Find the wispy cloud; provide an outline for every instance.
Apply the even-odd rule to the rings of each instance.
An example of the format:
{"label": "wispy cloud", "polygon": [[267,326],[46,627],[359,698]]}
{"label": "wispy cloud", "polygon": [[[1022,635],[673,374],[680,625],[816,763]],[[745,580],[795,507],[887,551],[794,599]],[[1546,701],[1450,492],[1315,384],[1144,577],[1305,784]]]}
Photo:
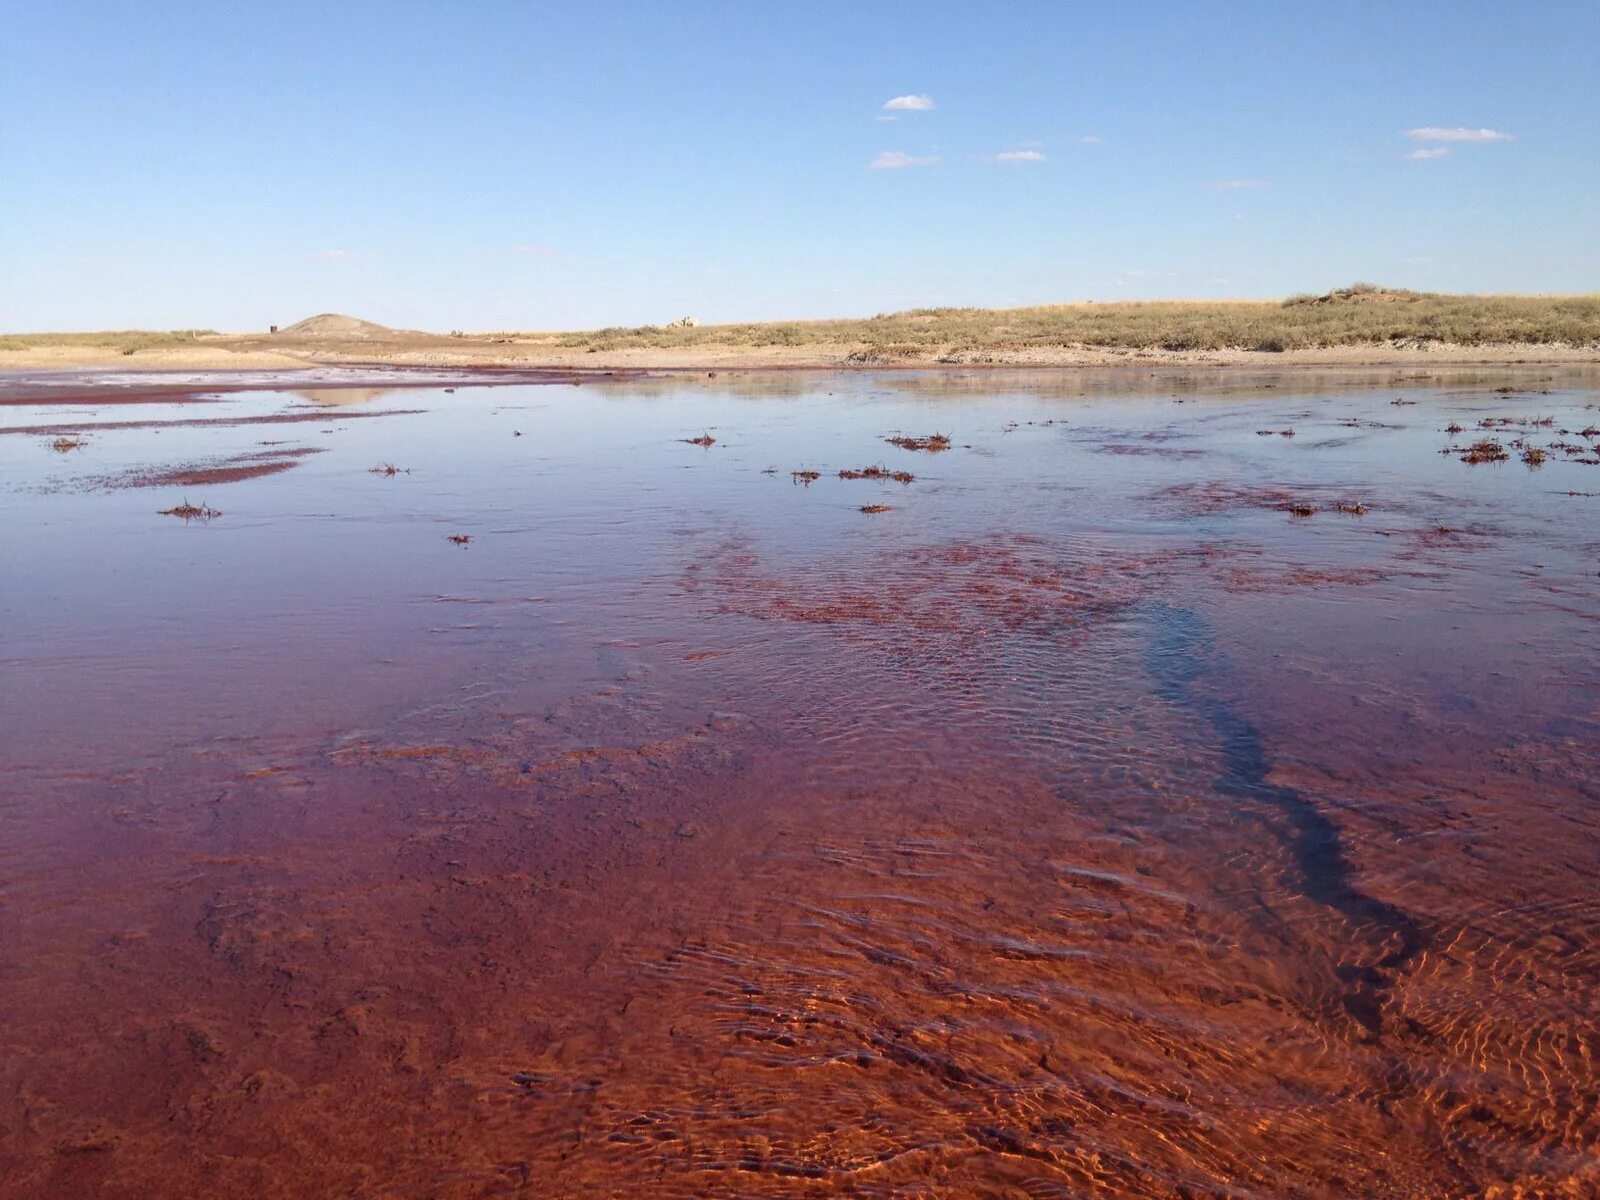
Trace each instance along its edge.
{"label": "wispy cloud", "polygon": [[542,244],[515,244],[508,247],[512,252],[532,256],[555,256],[560,252],[554,247]]}
{"label": "wispy cloud", "polygon": [[1440,158],[1449,155],[1449,149],[1444,147],[1417,148],[1407,154],[1406,158],[1413,160],[1428,160]]}
{"label": "wispy cloud", "polygon": [[870,170],[890,170],[933,165],[939,162],[939,156],[912,156],[900,151],[882,151],[867,165]]}
{"label": "wispy cloud", "polygon": [[882,106],[885,111],[923,111],[935,109],[936,105],[931,96],[924,94],[908,94],[892,97]]}
{"label": "wispy cloud", "polygon": [[1073,140],[1086,145],[1094,145],[1101,144],[1103,140],[1101,136],[1089,134],[1090,135],[1079,135],[1074,137]]}
{"label": "wispy cloud", "polygon": [[1514,140],[1511,134],[1487,128],[1447,127],[1426,126],[1406,130],[1405,136],[1414,140],[1433,142],[1493,142]]}
{"label": "wispy cloud", "polygon": [[1217,189],[1224,190],[1257,189],[1270,186],[1269,181],[1257,178],[1232,178],[1212,181],[1210,186]]}
{"label": "wispy cloud", "polygon": [[1029,163],[1046,161],[1046,155],[1041,151],[1032,149],[1004,151],[993,156],[993,161],[997,163]]}
{"label": "wispy cloud", "polygon": [[361,257],[359,252],[341,249],[329,249],[311,252],[310,258],[315,261],[326,262],[347,262]]}

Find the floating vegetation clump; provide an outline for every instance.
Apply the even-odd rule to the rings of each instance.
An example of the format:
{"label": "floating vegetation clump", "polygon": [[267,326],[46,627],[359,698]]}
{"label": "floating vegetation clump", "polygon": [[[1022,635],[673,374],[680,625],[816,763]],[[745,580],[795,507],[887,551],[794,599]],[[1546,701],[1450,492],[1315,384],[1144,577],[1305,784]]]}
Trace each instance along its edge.
{"label": "floating vegetation clump", "polygon": [[194,520],[208,520],[220,516],[221,512],[203,503],[198,505],[191,503],[185,498],[178,506],[165,510],[160,510],[160,515],[171,515],[187,521]]}
{"label": "floating vegetation clump", "polygon": [[935,433],[927,436],[895,436],[884,439],[889,443],[903,449],[913,451],[940,452],[950,449],[952,439],[941,433]]}
{"label": "floating vegetation clump", "polygon": [[890,480],[904,484],[909,484],[915,480],[915,475],[907,471],[892,471],[881,465],[876,465],[858,469],[849,469],[838,471],[839,479],[854,480],[864,479],[875,480]]}
{"label": "floating vegetation clump", "polygon": [[1499,441],[1487,438],[1478,440],[1461,452],[1462,461],[1469,464],[1476,464],[1506,461],[1511,456]]}

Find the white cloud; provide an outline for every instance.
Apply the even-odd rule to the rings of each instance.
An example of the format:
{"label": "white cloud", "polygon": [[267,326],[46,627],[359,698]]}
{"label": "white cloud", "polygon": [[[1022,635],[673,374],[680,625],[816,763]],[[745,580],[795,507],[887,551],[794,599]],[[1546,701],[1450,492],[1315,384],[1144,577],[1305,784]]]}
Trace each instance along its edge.
{"label": "white cloud", "polygon": [[888,170],[933,165],[939,161],[938,156],[915,157],[900,151],[882,151],[867,165],[870,170]]}
{"label": "white cloud", "polygon": [[883,109],[889,111],[924,111],[934,109],[936,104],[928,94],[907,94],[893,97],[883,105]]}
{"label": "white cloud", "polygon": [[1102,143],[1103,139],[1097,135],[1078,135],[1073,140],[1086,145],[1094,145]]}
{"label": "white cloud", "polygon": [[361,256],[358,252],[340,249],[331,249],[313,252],[310,256],[314,261],[331,262],[344,262],[353,260]]}
{"label": "white cloud", "polygon": [[1253,189],[1264,188],[1270,186],[1268,181],[1256,178],[1234,178],[1217,180],[1211,183],[1212,187],[1223,190]]}
{"label": "white cloud", "polygon": [[884,114],[880,113],[874,117],[875,121],[882,122],[893,122],[899,119],[896,114]]}
{"label": "white cloud", "polygon": [[510,246],[510,251],[521,254],[535,256],[553,256],[559,253],[554,247],[542,244],[517,244]]}
{"label": "white cloud", "polygon": [[993,162],[1002,163],[1018,163],[1041,162],[1046,161],[1046,155],[1039,150],[1028,149],[1002,152],[994,156]]}
{"label": "white cloud", "polygon": [[1405,156],[1411,160],[1427,160],[1440,158],[1449,154],[1448,148],[1442,147],[1434,147],[1430,148],[1420,148],[1412,151]]}
{"label": "white cloud", "polygon": [[1406,131],[1405,136],[1414,140],[1437,142],[1492,142],[1513,140],[1512,135],[1504,132],[1483,128],[1476,129],[1464,127],[1437,127],[1429,126],[1414,128]]}

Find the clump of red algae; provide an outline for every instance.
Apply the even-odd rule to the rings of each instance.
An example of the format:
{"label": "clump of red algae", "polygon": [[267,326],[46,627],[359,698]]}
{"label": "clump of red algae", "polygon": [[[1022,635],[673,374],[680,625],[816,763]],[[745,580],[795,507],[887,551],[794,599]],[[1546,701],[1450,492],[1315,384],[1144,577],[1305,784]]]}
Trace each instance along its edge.
{"label": "clump of red algae", "polygon": [[1481,439],[1461,452],[1462,461],[1471,464],[1506,461],[1510,456],[1501,443],[1493,439]]}
{"label": "clump of red algae", "polygon": [[[403,471],[394,464],[389,462],[385,462],[371,468],[368,473],[392,477]],[[406,469],[404,473],[409,473],[409,469]]]}
{"label": "clump of red algae", "polygon": [[926,436],[909,436],[899,435],[886,438],[887,442],[900,448],[912,451],[942,452],[949,449],[952,443],[950,437],[941,433],[936,433]]}
{"label": "clump of red algae", "polygon": [[1521,456],[1523,462],[1530,467],[1538,467],[1543,465],[1546,460],[1546,453],[1541,449],[1529,446],[1524,449]]}
{"label": "clump of red algae", "polygon": [[1051,636],[1074,636],[1141,599],[1174,571],[1205,567],[1223,551],[1211,545],[1147,555],[1112,550],[1064,555],[1040,540],[1018,536],[1004,539],[924,545],[819,572],[773,575],[762,572],[753,553],[732,554],[693,568],[691,591],[706,585],[720,602],[720,610],[762,618],[828,626],[886,640],[898,655],[929,649],[948,651],[949,644],[911,643],[908,636],[986,640],[1005,628]]}
{"label": "clump of red algae", "polygon": [[198,519],[207,521],[222,514],[217,510],[203,503],[199,505],[192,504],[185,498],[183,502],[173,508],[159,511],[159,515],[172,515],[187,521]]}
{"label": "clump of red algae", "polygon": [[1363,515],[1368,511],[1365,503],[1346,501],[1336,501],[1332,506],[1335,511],[1358,516]]}
{"label": "clump of red algae", "polygon": [[472,535],[462,534],[452,534],[447,536],[447,540],[454,544],[464,546],[468,544],[473,540]]}
{"label": "clump of red algae", "polygon": [[1457,423],[1452,421],[1445,429],[1446,433],[1453,435],[1461,433],[1463,430],[1462,426]]}
{"label": "clump of red algae", "polygon": [[861,506],[859,511],[865,514],[875,514],[890,511],[893,506],[887,504],[875,503]]}
{"label": "clump of red algae", "polygon": [[704,447],[709,447],[715,444],[716,439],[708,433],[702,433],[699,437],[680,439],[683,443]]}
{"label": "clump of red algae", "polygon": [[1284,487],[1234,485],[1216,481],[1169,485],[1153,493],[1153,498],[1177,507],[1183,516],[1205,516],[1240,508],[1254,508],[1282,511],[1298,500],[1294,493]]}
{"label": "clump of red algae", "polygon": [[1311,504],[1297,501],[1289,503],[1283,506],[1283,510],[1289,513],[1292,517],[1305,518],[1315,515],[1317,509]]}
{"label": "clump of red algae", "polygon": [[66,453],[72,450],[80,448],[85,444],[86,439],[80,435],[65,435],[55,438],[50,447],[58,453]]}
{"label": "clump of red algae", "polygon": [[813,470],[793,470],[791,474],[793,482],[804,484],[806,486],[820,478],[821,472]]}
{"label": "clump of red algae", "polygon": [[838,471],[839,479],[854,480],[864,479],[877,480],[891,480],[904,484],[909,484],[915,480],[915,475],[906,471],[892,471],[881,465],[877,465],[853,470],[849,469]]}

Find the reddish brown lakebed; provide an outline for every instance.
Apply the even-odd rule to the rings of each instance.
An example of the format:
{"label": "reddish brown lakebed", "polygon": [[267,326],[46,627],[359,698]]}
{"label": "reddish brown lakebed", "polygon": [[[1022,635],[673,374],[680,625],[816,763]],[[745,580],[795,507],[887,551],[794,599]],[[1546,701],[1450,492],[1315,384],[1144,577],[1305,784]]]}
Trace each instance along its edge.
{"label": "reddish brown lakebed", "polygon": [[[376,377],[345,406],[279,381],[194,402],[158,393],[104,407],[95,378],[9,406],[0,442],[0,1195],[7,1197],[995,1196],[1015,1197],[1583,1197],[1600,1190],[1600,463],[1600,377],[1580,369],[1392,374],[805,374],[479,387]],[[1489,462],[1464,453],[1487,438],[1507,451]]]}

